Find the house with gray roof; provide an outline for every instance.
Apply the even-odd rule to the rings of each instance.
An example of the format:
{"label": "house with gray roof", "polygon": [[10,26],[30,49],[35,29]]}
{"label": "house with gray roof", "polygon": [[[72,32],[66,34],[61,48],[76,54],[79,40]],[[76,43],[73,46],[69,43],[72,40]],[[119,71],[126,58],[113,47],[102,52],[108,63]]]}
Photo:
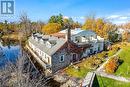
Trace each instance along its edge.
{"label": "house with gray roof", "polygon": [[54,73],[61,69],[65,68],[66,67],[72,63],[81,60],[83,58],[96,53],[102,51],[104,46],[104,39],[97,35],[95,32],[89,30],[73,29],[75,30],[70,29],[66,29],[54,34],[48,35],[43,35],[38,33],[32,34],[32,35],[28,40],[28,42],[27,47],[33,56],[35,56],[35,59],[44,67],[46,71],[50,73]]}

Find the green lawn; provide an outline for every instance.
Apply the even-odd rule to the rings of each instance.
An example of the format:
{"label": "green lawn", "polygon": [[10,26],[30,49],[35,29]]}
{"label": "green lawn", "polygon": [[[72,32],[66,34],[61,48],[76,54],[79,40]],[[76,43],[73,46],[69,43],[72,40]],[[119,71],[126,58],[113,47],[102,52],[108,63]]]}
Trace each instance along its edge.
{"label": "green lawn", "polygon": [[[103,62],[105,61],[104,57],[107,53],[109,57],[110,56],[114,55],[117,51],[116,49],[113,49],[109,51],[104,51],[93,56],[94,57],[89,57],[85,59],[85,60],[80,63],[77,64],[73,66],[73,65],[66,68],[65,71],[69,76],[81,78],[85,77],[86,74],[90,71],[95,70],[98,66],[99,65]],[[81,68],[79,70],[74,68],[74,66],[77,66]]]}
{"label": "green lawn", "polygon": [[[112,56],[113,55],[117,52],[117,47],[115,47],[120,44],[118,44],[116,45],[115,44],[113,49],[109,51],[105,51],[101,53],[99,53],[96,55],[92,57],[88,58],[87,58],[83,61],[82,62],[77,64],[73,66],[73,65],[66,68],[65,69],[65,74],[66,72],[69,76],[81,78],[85,77],[85,76],[88,72],[96,69],[98,65],[102,63],[101,61],[104,61],[104,56],[107,52],[108,56]],[[130,47],[130,43],[126,45],[122,44],[124,45],[121,44],[122,47],[120,47],[124,50],[119,54],[120,58],[120,60],[121,58],[124,62],[120,65],[115,73],[115,75],[119,75],[127,77],[130,77]],[[73,67],[76,66],[80,67],[80,68],[79,70]],[[129,72],[127,72],[128,70]]]}
{"label": "green lawn", "polygon": [[[65,72],[70,76],[80,78],[86,77],[85,76],[88,72],[92,70],[92,67],[94,68],[96,66],[92,66],[92,63],[94,62],[94,59],[93,58],[89,58],[85,60],[84,60],[80,63],[74,65],[68,66],[70,67],[65,68]],[[79,69],[75,68],[77,67],[81,67]]]}
{"label": "green lawn", "polygon": [[123,61],[123,62],[118,68],[115,73],[115,75],[120,75],[125,77],[129,77],[130,79],[130,44],[126,45],[128,46],[123,47],[123,51],[119,54],[120,59],[124,60]]}
{"label": "green lawn", "polygon": [[93,87],[130,87],[130,83],[122,82],[111,79],[99,76],[96,76],[96,79],[94,80],[96,84],[95,83]]}
{"label": "green lawn", "polygon": [[90,70],[90,69],[83,67],[80,68],[80,70],[78,70],[74,68],[71,66],[70,66],[65,70],[67,74],[74,77],[81,78],[85,77],[85,76]]}

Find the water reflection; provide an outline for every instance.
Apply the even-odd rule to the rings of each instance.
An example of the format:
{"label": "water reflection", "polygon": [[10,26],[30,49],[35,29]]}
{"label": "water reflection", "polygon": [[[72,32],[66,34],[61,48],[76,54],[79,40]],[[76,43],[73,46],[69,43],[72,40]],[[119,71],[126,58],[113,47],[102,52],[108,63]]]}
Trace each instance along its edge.
{"label": "water reflection", "polygon": [[8,61],[10,61],[14,63],[15,63],[15,62],[18,57],[20,53],[20,45],[14,41],[8,40],[7,41],[1,40],[0,43],[0,67],[4,66]]}

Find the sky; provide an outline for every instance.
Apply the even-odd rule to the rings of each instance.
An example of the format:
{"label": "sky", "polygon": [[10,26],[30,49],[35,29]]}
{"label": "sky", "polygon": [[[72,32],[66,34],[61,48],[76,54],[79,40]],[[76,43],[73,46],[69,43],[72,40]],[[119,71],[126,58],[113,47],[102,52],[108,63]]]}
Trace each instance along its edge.
{"label": "sky", "polygon": [[71,17],[76,21],[83,23],[88,15],[95,15],[97,17],[101,17],[106,19],[116,24],[119,24],[127,22],[130,20],[130,0],[15,0],[15,14],[10,16],[11,15],[5,16],[0,16],[0,21],[5,20],[5,19],[11,21],[18,21],[20,14],[24,13],[28,13],[27,14],[32,21],[36,21],[40,20],[46,22],[47,22],[50,16],[54,15],[58,15],[60,13],[66,17],[66,18]]}

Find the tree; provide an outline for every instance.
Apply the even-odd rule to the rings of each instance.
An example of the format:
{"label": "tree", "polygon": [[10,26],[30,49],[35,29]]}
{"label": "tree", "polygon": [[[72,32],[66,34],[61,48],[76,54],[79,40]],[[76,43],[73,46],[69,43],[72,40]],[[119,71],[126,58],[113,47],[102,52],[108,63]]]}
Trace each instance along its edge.
{"label": "tree", "polygon": [[43,26],[42,30],[44,34],[50,34],[55,33],[60,31],[62,27],[60,24],[56,23],[50,23],[46,24],[45,26]]}
{"label": "tree", "polygon": [[122,39],[120,35],[116,33],[116,30],[111,30],[110,32],[109,30],[108,37],[109,41],[113,42],[114,43],[122,40]]}
{"label": "tree", "polygon": [[47,87],[45,86],[48,82],[48,81],[43,74],[36,69],[34,65],[30,62],[28,54],[24,52],[24,54],[20,56],[20,59],[19,57],[15,64],[9,61],[7,63],[5,66],[6,67],[1,68],[0,71],[0,87]]}
{"label": "tree", "polygon": [[31,28],[33,32],[40,32],[41,34],[42,30],[42,26],[46,25],[42,22],[40,21],[36,21],[38,22],[31,22]]}
{"label": "tree", "polygon": [[95,25],[95,19],[91,18],[87,18],[87,19],[83,26],[82,25],[82,29],[88,29],[86,30],[90,29],[94,29]]}
{"label": "tree", "polygon": [[72,18],[68,18],[67,20],[67,18],[63,18],[63,15],[62,14],[56,15],[51,16],[48,22],[49,23],[57,23],[61,25],[63,30],[64,29],[67,27],[65,26],[69,24],[71,29],[78,28],[82,27],[81,26],[81,24],[77,22],[74,22]]}
{"label": "tree", "polygon": [[112,30],[116,28],[116,26],[111,23],[107,21],[102,18],[99,18],[95,19],[95,17],[88,17],[86,20],[86,21],[82,27],[82,29],[89,30],[91,30],[95,32],[100,36],[106,39],[108,38],[108,31]]}
{"label": "tree", "polygon": [[31,28],[31,22],[26,13],[23,13],[21,14],[19,20],[20,18],[20,23],[19,28],[21,29],[19,29],[21,33],[23,33],[26,37],[30,35],[32,31]]}
{"label": "tree", "polygon": [[105,71],[105,72],[110,73],[114,73],[117,68],[119,64],[119,59],[117,58],[112,58],[112,60],[111,58],[105,66],[104,65]]}
{"label": "tree", "polygon": [[130,22],[128,22],[124,24],[119,26],[119,27],[127,29],[130,29]]}
{"label": "tree", "polygon": [[129,32],[127,31],[125,31],[122,35],[122,41],[127,41],[129,37],[128,36]]}
{"label": "tree", "polygon": [[51,16],[48,22],[51,23],[57,23],[56,16]]}
{"label": "tree", "polygon": [[63,18],[62,14],[58,14],[60,15],[54,15],[50,17],[49,22],[50,23],[57,23],[61,25],[62,27],[63,25]]}

